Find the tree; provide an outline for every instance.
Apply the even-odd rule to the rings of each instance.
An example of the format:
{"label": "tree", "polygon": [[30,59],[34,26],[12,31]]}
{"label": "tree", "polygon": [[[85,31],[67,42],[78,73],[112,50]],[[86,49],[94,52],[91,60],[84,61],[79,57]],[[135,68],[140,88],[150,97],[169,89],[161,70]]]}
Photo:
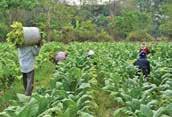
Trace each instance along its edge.
{"label": "tree", "polygon": [[149,14],[148,16],[147,14],[136,11],[125,11],[119,16],[115,17],[115,22],[114,26],[115,24],[114,30],[117,30],[120,35],[124,38],[127,37],[130,32],[135,31],[145,31],[145,33],[148,29],[151,21],[150,20]]}
{"label": "tree", "polygon": [[172,37],[172,1],[171,0],[167,0],[166,4],[163,5],[163,7],[164,17],[163,15],[164,19],[163,17],[164,21],[161,23],[160,27],[160,30],[162,34],[162,35],[167,36],[170,38]]}
{"label": "tree", "polygon": [[166,3],[166,0],[136,0],[138,7],[141,12],[146,12],[151,14],[152,16],[152,23],[153,21],[152,26],[152,34],[156,39],[160,34],[159,28],[164,17],[164,15],[162,9],[163,4]]}
{"label": "tree", "polygon": [[11,24],[13,21],[20,20],[22,19],[25,13],[25,10],[31,10],[36,7],[37,3],[37,1],[35,0],[1,0],[0,3],[0,9],[3,10],[4,14],[7,14],[9,16],[8,23],[9,24]]}
{"label": "tree", "polygon": [[52,1],[46,0],[42,0],[39,4],[38,6],[40,10],[40,12],[36,18],[35,17],[36,22],[35,20],[36,23],[45,33],[48,41],[51,41],[58,38],[59,31],[64,27],[72,22],[72,20],[75,16],[76,12],[76,7],[65,4],[59,3],[59,1],[55,0],[50,0]]}
{"label": "tree", "polygon": [[14,21],[20,21],[24,23],[28,21],[30,22],[32,18],[32,14],[29,12],[33,11],[31,10],[36,7],[37,3],[37,1],[35,0],[0,0],[0,12],[1,10],[0,17],[0,30],[1,34],[0,35],[0,39],[1,41],[4,40],[5,37],[9,29],[9,27],[12,23]]}

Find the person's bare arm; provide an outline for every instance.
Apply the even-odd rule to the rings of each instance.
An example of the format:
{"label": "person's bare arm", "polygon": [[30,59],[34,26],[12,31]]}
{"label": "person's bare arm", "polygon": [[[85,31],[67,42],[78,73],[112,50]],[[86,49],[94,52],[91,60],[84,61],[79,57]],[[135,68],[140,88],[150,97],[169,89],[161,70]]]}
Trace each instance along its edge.
{"label": "person's bare arm", "polygon": [[39,48],[36,44],[36,46],[32,47],[32,52],[34,56],[37,56],[39,54],[40,48],[40,46]]}

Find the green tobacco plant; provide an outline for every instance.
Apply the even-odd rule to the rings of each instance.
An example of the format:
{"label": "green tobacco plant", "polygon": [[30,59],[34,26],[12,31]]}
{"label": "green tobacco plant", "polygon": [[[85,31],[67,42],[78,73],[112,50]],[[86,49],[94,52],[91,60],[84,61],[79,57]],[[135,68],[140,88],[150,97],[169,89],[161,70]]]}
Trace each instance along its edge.
{"label": "green tobacco plant", "polygon": [[10,31],[7,35],[7,41],[13,44],[14,45],[20,46],[24,44],[24,40],[23,27],[22,23],[18,22],[14,22],[11,26],[12,29],[11,32]]}
{"label": "green tobacco plant", "polygon": [[19,69],[18,61],[17,56],[16,50],[15,52],[14,49],[15,51],[14,47],[8,45],[4,43],[4,44],[0,46],[0,57],[1,55],[0,60],[0,91],[7,89],[11,86],[16,79],[20,78]]}
{"label": "green tobacco plant", "polygon": [[[32,117],[100,117],[151,117],[172,117],[172,112],[171,104],[172,102],[172,63],[172,59],[171,43],[159,43],[152,45],[152,49],[155,51],[154,55],[150,54],[148,58],[151,64],[151,73],[146,82],[141,74],[139,78],[136,74],[137,68],[133,64],[137,56],[139,49],[138,43],[126,43],[122,42],[114,43],[72,43],[68,45],[53,42],[44,45],[41,50],[39,57],[37,59],[37,69],[40,69],[41,65],[51,61],[51,54],[56,52],[65,50],[68,52],[68,56],[66,60],[57,65],[50,80],[50,87],[34,91],[33,95],[29,101],[24,95],[16,95],[20,98],[17,100],[13,100],[14,104],[11,105],[2,112],[1,111],[0,116],[9,117],[19,117],[21,116]],[[2,59],[0,63],[8,63],[4,69],[11,68],[4,74],[9,74],[14,73],[16,55],[13,55],[7,45],[3,45],[1,55],[6,58]],[[95,55],[91,58],[86,57],[86,52],[91,49],[95,51]],[[7,50],[6,57],[2,54]],[[8,57],[13,58],[8,61]],[[5,75],[1,77],[6,79]],[[15,76],[17,74],[11,74]]]}

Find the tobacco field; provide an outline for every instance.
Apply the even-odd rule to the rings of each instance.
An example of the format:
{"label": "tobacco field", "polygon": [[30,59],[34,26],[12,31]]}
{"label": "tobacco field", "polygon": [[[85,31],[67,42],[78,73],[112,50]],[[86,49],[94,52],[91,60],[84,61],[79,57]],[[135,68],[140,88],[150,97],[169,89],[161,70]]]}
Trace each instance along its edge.
{"label": "tobacco field", "polygon": [[[172,117],[172,43],[160,42],[149,42],[151,49],[155,51],[147,57],[151,65],[151,74],[146,82],[141,75],[139,78],[136,74],[137,69],[133,64],[138,57],[139,43],[115,42],[114,43],[102,42],[98,43],[90,42],[81,43],[75,42],[66,45],[57,42],[45,43],[38,57],[36,63],[36,72],[48,63],[52,63],[46,66],[48,70],[51,64],[55,66],[52,72],[52,77],[48,77],[40,79],[49,82],[47,87],[40,87],[35,84],[33,95],[29,98],[20,92],[16,93],[14,98],[10,99],[8,105],[4,107],[0,113],[0,117]],[[14,82],[22,81],[19,69],[16,47],[15,48],[3,42],[0,46],[0,96],[3,97],[5,91],[10,90],[14,86]],[[51,59],[54,52],[64,50],[68,52],[68,56],[66,60],[57,65],[53,64]],[[90,49],[95,51],[94,57],[89,59],[85,57],[86,53]]]}

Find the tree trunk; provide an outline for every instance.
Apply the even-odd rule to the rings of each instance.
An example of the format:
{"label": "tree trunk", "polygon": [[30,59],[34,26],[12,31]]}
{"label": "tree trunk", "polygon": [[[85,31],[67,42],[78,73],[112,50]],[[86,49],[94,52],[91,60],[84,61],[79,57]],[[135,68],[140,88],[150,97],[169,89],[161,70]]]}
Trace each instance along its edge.
{"label": "tree trunk", "polygon": [[49,8],[47,15],[47,40],[50,41],[51,41],[51,29],[50,24],[51,26],[50,22],[51,24],[51,8]]}

